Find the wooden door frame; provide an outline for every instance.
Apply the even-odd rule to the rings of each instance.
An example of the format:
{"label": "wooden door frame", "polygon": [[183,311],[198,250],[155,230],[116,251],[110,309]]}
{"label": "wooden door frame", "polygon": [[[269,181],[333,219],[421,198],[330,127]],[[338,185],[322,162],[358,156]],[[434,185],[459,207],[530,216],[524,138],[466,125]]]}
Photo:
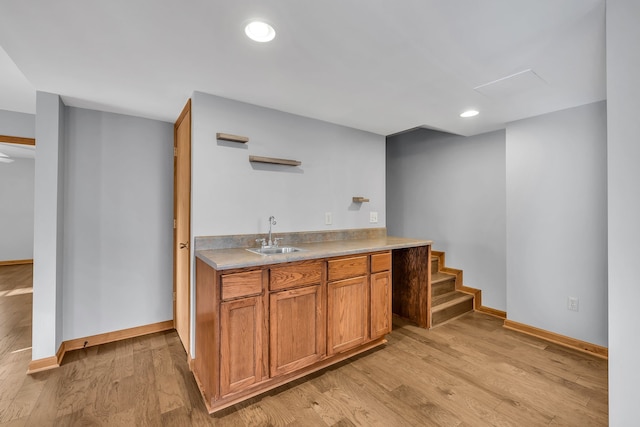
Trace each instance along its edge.
{"label": "wooden door frame", "polygon": [[[173,233],[173,314],[174,328],[176,328],[177,308],[177,286],[178,282],[177,271],[178,243],[177,228],[177,202],[178,198],[177,183],[177,165],[178,161],[177,152],[177,145],[178,129],[187,115],[191,112],[191,99],[189,99],[185,105],[180,115],[174,125],[174,184],[173,207],[173,218],[174,222]],[[187,309],[189,313],[188,324],[188,336],[185,348],[190,368],[191,366],[191,303],[191,252],[192,248],[188,246],[189,256],[189,267],[187,270],[187,278],[186,280],[188,288]],[[191,139],[192,131],[190,123],[189,128],[189,142],[188,155],[189,169],[191,164]],[[187,232],[189,236],[189,244],[191,237],[191,223],[189,219],[188,229]],[[191,200],[191,180],[189,183],[189,189],[187,197]]]}

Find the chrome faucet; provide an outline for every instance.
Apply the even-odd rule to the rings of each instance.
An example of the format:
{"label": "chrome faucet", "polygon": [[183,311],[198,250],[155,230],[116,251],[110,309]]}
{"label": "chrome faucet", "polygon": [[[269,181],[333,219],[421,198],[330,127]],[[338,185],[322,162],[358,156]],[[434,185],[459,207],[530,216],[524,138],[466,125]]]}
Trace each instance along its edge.
{"label": "chrome faucet", "polygon": [[272,238],[272,228],[271,230],[272,225],[276,225],[276,221],[274,216],[270,216],[268,221],[269,221],[268,243],[268,247],[270,247],[273,245]]}

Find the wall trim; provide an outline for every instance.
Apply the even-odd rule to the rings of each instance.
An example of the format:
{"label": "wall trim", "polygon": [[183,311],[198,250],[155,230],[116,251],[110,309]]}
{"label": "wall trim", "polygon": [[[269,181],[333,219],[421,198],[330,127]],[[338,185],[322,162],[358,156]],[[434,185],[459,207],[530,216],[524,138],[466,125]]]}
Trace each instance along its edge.
{"label": "wall trim", "polygon": [[50,356],[50,357],[39,359],[32,360],[28,365],[27,374],[31,374],[51,369],[57,368],[60,366],[58,362],[58,358],[55,356]]}
{"label": "wall trim", "polygon": [[20,265],[33,264],[33,259],[22,259],[20,260],[12,260],[0,261],[0,266]]}
{"label": "wall trim", "polygon": [[608,360],[608,348],[569,337],[549,331],[534,327],[507,319],[505,319],[503,327],[518,332],[532,336],[570,348]]}
{"label": "wall trim", "polygon": [[161,322],[115,331],[95,335],[66,341],[63,342],[64,348],[64,352],[75,350],[127,339],[164,331],[174,329],[173,320],[169,320]]}
{"label": "wall trim", "polygon": [[15,136],[0,135],[0,140],[1,142],[27,145],[36,145],[36,142],[34,138],[19,137]]}
{"label": "wall trim", "polygon": [[496,317],[506,320],[507,314],[505,311],[499,310],[489,307],[483,306],[479,306],[481,307],[476,308],[476,311],[480,312]]}
{"label": "wall trim", "polygon": [[173,320],[169,320],[161,322],[135,327],[91,336],[64,341],[61,343],[56,355],[47,358],[34,360],[30,362],[27,374],[29,374],[50,369],[57,368],[61,365],[66,352],[89,347],[118,341],[150,334],[174,329]]}

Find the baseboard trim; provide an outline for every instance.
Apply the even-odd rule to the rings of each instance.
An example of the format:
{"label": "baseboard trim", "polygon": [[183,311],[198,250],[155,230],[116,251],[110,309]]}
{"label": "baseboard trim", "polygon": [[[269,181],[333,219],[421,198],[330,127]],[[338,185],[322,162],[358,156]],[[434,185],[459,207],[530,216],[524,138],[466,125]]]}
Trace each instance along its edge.
{"label": "baseboard trim", "polygon": [[132,338],[158,332],[174,329],[173,320],[165,321],[116,331],[70,340],[63,342],[65,352],[94,346],[122,340]]}
{"label": "baseboard trim", "polygon": [[27,373],[29,374],[59,367],[62,363],[62,361],[66,352],[89,347],[141,336],[174,329],[174,324],[173,319],[161,322],[105,333],[66,341],[62,342],[55,356],[31,361]]}
{"label": "baseboard trim", "polygon": [[570,348],[608,360],[608,348],[569,337],[549,331],[534,327],[507,319],[505,319],[503,327],[512,330],[532,336]]}
{"label": "baseboard trim", "polygon": [[55,356],[45,358],[32,360],[28,365],[27,374],[33,374],[39,372],[56,368],[60,366],[58,362],[58,358]]}
{"label": "baseboard trim", "polygon": [[479,306],[481,307],[476,308],[476,311],[480,312],[496,317],[506,320],[507,313],[504,311],[484,306]]}
{"label": "baseboard trim", "polygon": [[33,259],[22,259],[20,260],[12,260],[0,261],[0,266],[20,265],[33,264]]}

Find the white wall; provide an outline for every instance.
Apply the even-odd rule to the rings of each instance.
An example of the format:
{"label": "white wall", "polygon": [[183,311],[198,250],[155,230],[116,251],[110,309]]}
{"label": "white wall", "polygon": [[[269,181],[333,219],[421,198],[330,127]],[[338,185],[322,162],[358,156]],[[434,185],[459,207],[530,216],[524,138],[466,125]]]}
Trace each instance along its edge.
{"label": "white wall", "polygon": [[640,351],[640,336],[638,332],[640,291],[638,275],[638,261],[640,257],[640,169],[638,165],[640,158],[640,121],[637,116],[640,93],[638,74],[640,67],[640,51],[637,47],[640,42],[640,3],[636,0],[607,0],[607,35],[608,157],[609,293],[609,413],[611,426],[634,426],[638,424],[638,398],[637,385],[640,381],[640,371],[638,367],[638,355]]}
{"label": "white wall", "polygon": [[[385,227],[385,138],[378,135],[253,105],[196,92],[192,100],[192,235],[200,236],[267,232],[267,218],[273,214],[277,220],[274,232],[377,227]],[[249,155],[292,159],[303,161],[301,167],[294,167],[253,164],[248,161]],[[216,142],[217,131],[250,137],[248,144]],[[358,205],[352,203],[352,196],[370,197],[371,202]],[[369,224],[369,211],[378,211],[378,224]],[[325,225],[325,212],[333,212],[333,225]]]}
{"label": "white wall", "polygon": [[505,132],[501,131],[469,137],[465,137],[423,129],[387,138],[387,228],[390,235],[429,239],[434,241],[433,249],[446,252],[447,266],[464,270],[465,285],[482,289],[483,305],[500,310],[506,310],[505,162]]}
{"label": "white wall", "polygon": [[35,138],[35,115],[4,110],[0,110],[0,135],[30,138]]}
{"label": "white wall", "polygon": [[[507,124],[506,136],[507,240],[507,311],[508,319],[607,347],[607,225],[606,102],[600,102],[544,115]],[[579,298],[579,312],[567,310],[567,300],[570,296]]]}
{"label": "white wall", "polygon": [[15,158],[13,163],[0,163],[0,215],[0,261],[33,259],[34,193],[35,163],[34,159],[20,158]]}
{"label": "white wall", "polygon": [[97,111],[67,107],[65,172],[64,231],[63,339],[66,340],[169,320],[173,318],[172,294],[173,290],[173,227],[173,126],[168,123]]}

